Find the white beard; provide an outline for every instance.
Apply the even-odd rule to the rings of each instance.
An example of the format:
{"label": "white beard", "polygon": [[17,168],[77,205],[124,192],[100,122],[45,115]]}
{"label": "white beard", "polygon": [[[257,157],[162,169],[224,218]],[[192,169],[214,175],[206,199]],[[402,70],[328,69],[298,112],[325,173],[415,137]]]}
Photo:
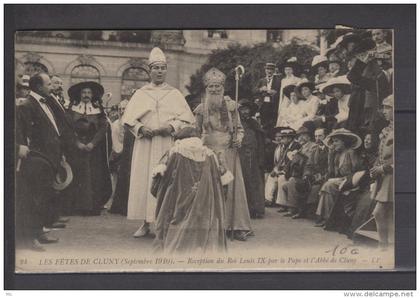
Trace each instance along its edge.
{"label": "white beard", "polygon": [[220,109],[222,105],[223,97],[223,95],[206,94],[206,100],[208,108],[211,111],[216,111]]}

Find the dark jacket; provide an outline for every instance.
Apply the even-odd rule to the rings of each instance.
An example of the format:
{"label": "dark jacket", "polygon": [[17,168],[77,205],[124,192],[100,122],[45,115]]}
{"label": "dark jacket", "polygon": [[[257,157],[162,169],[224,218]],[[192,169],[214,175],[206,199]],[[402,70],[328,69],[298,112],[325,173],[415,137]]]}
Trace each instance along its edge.
{"label": "dark jacket", "polygon": [[368,127],[376,133],[379,133],[387,125],[380,113],[377,110],[382,107],[382,100],[392,93],[391,86],[384,71],[372,62],[369,62],[373,64],[366,64],[359,60],[356,60],[355,64],[348,74],[347,77],[350,82],[358,86],[353,90],[352,95],[349,100],[349,116],[351,128],[355,128],[360,119],[354,119],[359,117],[359,111],[361,111],[363,105],[363,125]]}
{"label": "dark jacket", "polygon": [[308,176],[312,177],[316,174],[319,174],[325,178],[328,172],[328,160],[329,150],[327,146],[320,147],[322,146],[317,145],[310,156],[307,163],[306,163],[304,172],[304,176]]}
{"label": "dark jacket", "polygon": [[[17,107],[17,126],[19,129],[16,136],[17,140],[16,141],[17,145],[24,145],[28,146],[30,150],[38,151],[50,161],[54,167],[58,168],[62,155],[61,144],[60,137],[50,120],[35,98],[30,95],[25,102]],[[59,129],[60,127],[58,123],[56,123]]]}
{"label": "dark jacket", "polygon": [[[261,124],[264,129],[271,128],[275,126],[277,119],[278,110],[279,102],[279,96],[281,84],[281,79],[277,76],[273,76],[271,90],[275,90],[277,92],[271,96],[264,92],[260,92],[260,88],[267,85],[268,81],[266,77],[262,78],[258,81],[255,89],[254,90],[254,96],[260,99],[261,103],[259,113],[260,111]],[[268,103],[265,99],[267,95],[270,99]]]}
{"label": "dark jacket", "polygon": [[292,177],[297,178],[301,178],[303,177],[304,169],[308,159],[303,153],[299,152],[297,152],[292,159],[286,165],[285,174],[285,178],[288,179]]}
{"label": "dark jacket", "polygon": [[71,149],[74,149],[76,140],[76,136],[72,125],[72,121],[65,109],[55,99],[51,97],[46,98],[47,103],[51,110],[54,116],[60,131],[60,138],[62,146],[62,150],[65,155],[69,154]]}
{"label": "dark jacket", "polygon": [[280,156],[279,160],[275,161],[275,169],[276,167],[278,171],[285,171],[287,168],[288,164],[290,161],[287,156],[287,153],[293,151],[298,150],[302,147],[301,146],[298,142],[294,141],[292,141],[286,148],[282,148],[281,153],[280,151]]}

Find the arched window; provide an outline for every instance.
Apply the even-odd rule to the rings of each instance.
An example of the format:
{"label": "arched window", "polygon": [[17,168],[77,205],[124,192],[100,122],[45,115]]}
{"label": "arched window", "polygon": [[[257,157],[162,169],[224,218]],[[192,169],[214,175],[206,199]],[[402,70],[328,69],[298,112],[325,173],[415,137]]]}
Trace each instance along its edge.
{"label": "arched window", "polygon": [[121,100],[129,99],[134,91],[140,88],[148,83],[150,79],[148,72],[144,69],[140,67],[130,67],[124,71],[122,75],[121,96]]}
{"label": "arched window", "polygon": [[32,77],[34,75],[41,72],[48,73],[48,69],[44,64],[37,62],[26,62],[25,64],[24,62],[25,69],[25,73]]}
{"label": "arched window", "polygon": [[100,74],[97,68],[93,66],[89,65],[79,65],[75,67],[74,67],[72,71],[71,72],[71,85],[73,85],[80,82],[87,81],[94,81],[100,83]]}

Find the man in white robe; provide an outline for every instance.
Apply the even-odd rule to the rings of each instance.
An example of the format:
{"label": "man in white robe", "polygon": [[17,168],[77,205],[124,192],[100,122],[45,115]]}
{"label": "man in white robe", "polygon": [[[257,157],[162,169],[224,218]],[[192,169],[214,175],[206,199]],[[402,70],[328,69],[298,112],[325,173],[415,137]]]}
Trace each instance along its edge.
{"label": "man in white robe", "polygon": [[127,106],[122,119],[124,124],[127,125],[136,138],[133,150],[127,215],[127,219],[141,220],[142,224],[133,237],[141,237],[150,233],[149,224],[154,222],[155,218],[156,200],[150,192],[152,177],[152,171],[162,157],[173,145],[173,135],[186,123],[191,124],[196,121],[184,97],[179,90],[165,83],[167,68],[166,59],[162,51],[158,48],[154,48],[150,53],[149,62],[151,83],[142,87],[134,93]]}

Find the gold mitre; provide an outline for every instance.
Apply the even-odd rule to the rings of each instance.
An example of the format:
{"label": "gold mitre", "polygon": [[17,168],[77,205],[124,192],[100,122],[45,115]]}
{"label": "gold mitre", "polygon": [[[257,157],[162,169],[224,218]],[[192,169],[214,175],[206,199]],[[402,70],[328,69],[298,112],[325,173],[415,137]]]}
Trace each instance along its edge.
{"label": "gold mitre", "polygon": [[157,63],[162,63],[166,64],[166,58],[163,52],[160,48],[156,47],[154,47],[151,51],[149,57],[149,63],[148,61],[149,66],[150,66]]}
{"label": "gold mitre", "polygon": [[216,68],[213,67],[204,75],[203,82],[205,86],[207,86],[212,83],[220,84],[224,85],[226,77],[221,71]]}

